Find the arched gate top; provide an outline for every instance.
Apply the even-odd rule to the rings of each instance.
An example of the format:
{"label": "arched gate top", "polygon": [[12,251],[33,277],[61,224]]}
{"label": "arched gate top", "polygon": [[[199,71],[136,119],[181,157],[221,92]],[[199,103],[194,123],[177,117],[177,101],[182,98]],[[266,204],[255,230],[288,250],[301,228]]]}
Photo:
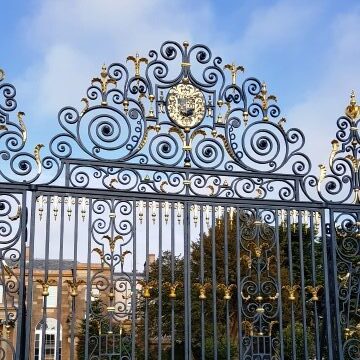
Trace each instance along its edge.
{"label": "arched gate top", "polygon": [[244,77],[242,65],[225,62],[204,45],[166,41],[158,51],[152,50],[145,56],[128,56],[125,64],[117,63],[102,67],[100,75],[93,78],[80,107],[66,107],[60,110],[58,119],[61,129],[44,149],[42,144],[37,145],[32,153],[24,151],[27,135],[23,112],[14,113],[17,107],[14,86],[4,81],[4,72],[0,72],[0,88],[2,97],[0,101],[0,176],[6,182],[22,183],[57,184],[82,188],[94,187],[114,190],[228,197],[291,200],[306,199],[335,202],[359,202],[359,108],[353,94],[345,115],[337,119],[338,131],[333,141],[329,162],[330,174],[326,174],[326,166],[320,165],[320,176],[310,175],[311,164],[308,156],[302,152],[305,137],[299,129],[287,128],[286,120],[281,116],[276,97],[269,92],[266,84],[253,77]]}

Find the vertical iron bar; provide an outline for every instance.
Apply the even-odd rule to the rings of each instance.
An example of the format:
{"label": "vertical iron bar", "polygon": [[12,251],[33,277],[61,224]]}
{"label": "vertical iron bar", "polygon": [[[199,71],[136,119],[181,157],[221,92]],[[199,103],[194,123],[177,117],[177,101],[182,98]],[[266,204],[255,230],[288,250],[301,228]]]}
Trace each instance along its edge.
{"label": "vertical iron bar", "polygon": [[[336,254],[335,246],[336,242],[336,231],[334,221],[334,215],[331,209],[330,210],[331,235],[328,239],[326,235],[325,220],[325,213],[323,209],[321,212],[321,224],[323,244],[324,279],[324,283],[330,285],[329,280],[330,271],[334,280],[332,291],[335,292],[334,301],[335,299],[335,317],[337,332],[338,350],[337,354],[333,354],[333,347],[336,341],[332,334],[332,309],[329,290],[330,286],[325,286],[326,315],[326,323],[328,351],[328,359],[332,360],[334,357],[339,360],[344,360],[344,355],[342,350],[341,337],[341,328],[339,316],[339,305],[337,293],[338,289],[337,284],[337,277]],[[332,269],[329,269],[328,262],[329,257],[327,247],[328,241],[330,241],[330,248],[332,260],[331,265]]]}
{"label": "vertical iron bar", "polygon": [[[20,266],[19,283],[18,311],[17,337],[16,346],[16,360],[20,360],[25,349],[22,347],[24,346],[25,332],[24,333],[26,318],[26,281],[25,277],[26,257],[27,230],[27,198],[27,194],[24,190],[21,195],[21,217],[20,221],[21,231],[20,239],[21,243],[21,252],[19,262]],[[4,295],[5,297],[5,291],[3,291]]]}
{"label": "vertical iron bar", "polygon": [[[294,286],[293,271],[292,249],[291,223],[290,214],[290,209],[287,209],[287,237],[288,249],[289,271],[289,284],[291,287]],[[294,304],[292,300],[291,302],[291,326],[292,348],[292,355],[294,360],[296,360],[296,337],[295,328],[296,330],[295,313]]]}
{"label": "vertical iron bar", "polygon": [[309,349],[308,350],[307,334],[307,330],[306,303],[305,286],[306,286],[305,282],[304,269],[305,264],[304,261],[304,255],[303,251],[304,245],[302,227],[302,220],[301,209],[299,209],[298,214],[298,233],[299,239],[300,261],[300,265],[301,287],[302,310],[303,342],[304,340],[304,349],[303,353],[305,360],[309,359],[308,353]]}
{"label": "vertical iron bar", "polygon": [[[27,298],[26,298],[28,306],[26,315],[25,346],[23,359],[30,359],[30,350],[31,346],[30,342],[32,337],[31,334],[32,330],[31,326],[32,312],[33,308],[32,306],[33,300],[32,302],[33,296],[33,265],[34,243],[35,230],[36,208],[36,197],[37,193],[32,191],[31,198],[31,209],[30,232],[30,236],[28,270],[28,279]],[[23,298],[22,301],[26,301]]]}
{"label": "vertical iron bar", "polygon": [[216,270],[216,250],[215,237],[216,225],[215,212],[215,208],[216,207],[212,206],[212,285],[213,315],[213,345],[214,357],[216,360],[217,356],[217,345],[218,347],[217,338],[217,314],[216,295],[217,291]]}
{"label": "vertical iron bar", "polygon": [[187,255],[188,253],[188,240],[187,242],[189,227],[189,216],[190,208],[189,204],[186,200],[184,203],[184,226],[183,224],[184,232],[184,291],[185,319],[184,323],[185,327],[184,329],[185,345],[185,359],[190,360],[189,354],[191,346],[189,336],[189,323],[190,319],[189,306],[189,294],[188,273],[189,271]]}
{"label": "vertical iron bar", "polygon": [[[74,256],[73,263],[73,273],[74,281],[78,280],[77,279],[77,258],[78,236],[78,222],[79,210],[78,212],[79,206],[79,198],[75,197],[75,212],[74,217],[75,215],[74,230],[74,241],[73,258]],[[76,309],[76,302],[74,296],[72,299],[72,310],[71,325],[70,352],[70,359],[72,360],[74,359],[75,337],[75,332],[74,325],[75,327]]]}
{"label": "vertical iron bar", "polygon": [[[146,209],[145,218],[145,230],[146,248],[145,281],[146,285],[149,281],[149,228],[149,203],[147,200],[145,204]],[[148,352],[149,342],[148,335],[149,329],[148,318],[149,314],[148,303],[148,298],[145,298],[145,315],[144,313],[145,319],[144,323],[145,322],[144,326],[145,330],[145,340],[144,338],[145,346],[145,360],[147,360],[149,355]]]}
{"label": "vertical iron bar", "polygon": [[[175,213],[175,208],[174,210],[175,203],[171,203],[171,282],[174,283],[175,281],[175,221],[174,217]],[[175,314],[174,303],[172,300],[171,307],[171,359],[174,360],[175,356]]]}
{"label": "vertical iron bar", "polygon": [[159,222],[159,261],[158,284],[158,294],[159,298],[158,305],[158,359],[160,359],[161,360],[162,356],[162,220],[163,222],[162,215],[162,204],[159,200],[159,218],[158,216]]}
{"label": "vertical iron bar", "polygon": [[236,264],[237,298],[237,313],[238,329],[238,358],[241,359],[243,354],[242,343],[242,306],[241,285],[241,266],[240,262],[241,254],[241,249],[240,244],[241,239],[240,216],[240,207],[236,207]]}
{"label": "vertical iron bar", "polygon": [[[92,205],[93,199],[89,197],[88,218],[88,233],[87,266],[87,284],[86,293],[87,291],[86,300],[87,298],[86,307],[86,313],[85,346],[85,359],[89,359],[89,329],[90,313],[91,293],[92,289],[91,278],[91,269],[89,268],[91,263],[91,259],[92,231]],[[84,205],[86,208],[86,198],[84,197],[83,201],[85,201]],[[99,344],[101,344],[101,336],[99,336]],[[99,327],[101,327],[101,323],[99,321]]]}
{"label": "vertical iron bar", "polygon": [[65,199],[64,195],[61,199],[61,206],[60,233],[59,256],[59,266],[58,285],[57,290],[58,288],[57,297],[57,320],[56,339],[55,352],[56,356],[56,360],[60,360],[60,350],[61,336],[60,332],[62,315],[62,283],[63,261],[63,252],[64,230],[64,203]]}
{"label": "vertical iron bar", "polygon": [[[204,241],[203,220],[204,222],[203,215],[203,205],[201,206],[200,215],[200,284],[204,285],[204,280],[205,282],[204,275]],[[205,307],[204,300],[201,300],[201,360],[205,360],[205,313],[204,315]]]}
{"label": "vertical iron bar", "polygon": [[279,230],[279,224],[278,217],[275,209],[275,230],[276,252],[277,262],[276,260],[277,270],[278,292],[279,292],[278,303],[280,311],[279,312],[279,326],[280,332],[279,330],[280,340],[280,354],[281,360],[284,360],[284,350],[283,327],[283,320],[282,316],[283,310],[282,312],[283,307],[282,300],[282,294],[281,271],[281,265],[280,267],[281,261],[280,247]]}
{"label": "vertical iron bar", "polygon": [[136,358],[136,341],[135,343],[136,337],[136,304],[137,290],[136,286],[137,282],[136,273],[137,273],[136,264],[136,245],[137,239],[136,234],[137,230],[136,223],[136,200],[133,200],[132,204],[133,208],[132,210],[133,216],[133,221],[132,219],[133,225],[133,276],[132,293],[132,297],[131,301],[132,303],[131,307],[132,315],[132,358]]}
{"label": "vertical iron bar", "polygon": [[[226,206],[224,206],[224,252],[225,282],[225,286],[227,287],[229,286],[228,279],[228,222],[228,217],[227,210],[228,210]],[[226,338],[227,356],[227,360],[230,360],[231,353],[230,352],[230,334],[229,313],[229,304],[230,300],[226,300]]]}
{"label": "vertical iron bar", "polygon": [[[314,213],[310,212],[310,235],[312,259],[312,283],[314,287],[317,286],[318,281],[317,280],[316,262],[315,255],[316,255],[314,245],[315,238],[314,237],[314,229],[313,214]],[[315,340],[316,354],[316,358],[319,359],[321,358],[320,353],[320,345],[319,324],[317,302],[314,301],[314,309],[315,331]]]}
{"label": "vertical iron bar", "polygon": [[[44,277],[44,281],[47,282],[48,280],[48,269],[49,253],[50,231],[51,214],[50,209],[51,198],[48,194],[47,197],[47,201],[46,232],[45,236],[46,240],[45,245],[45,262]],[[41,344],[41,348],[40,352],[42,358],[45,358],[45,340],[47,320],[47,297],[43,296],[43,313],[42,318],[41,339],[42,339]]]}

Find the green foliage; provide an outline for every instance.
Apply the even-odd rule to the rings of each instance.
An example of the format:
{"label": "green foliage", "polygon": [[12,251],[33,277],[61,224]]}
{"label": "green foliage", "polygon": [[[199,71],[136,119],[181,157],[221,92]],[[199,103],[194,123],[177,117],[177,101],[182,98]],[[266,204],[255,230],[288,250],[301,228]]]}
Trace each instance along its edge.
{"label": "green foliage", "polygon": [[[305,348],[305,338],[307,342],[307,351],[306,355],[310,358],[314,358],[316,354],[315,353],[315,347],[314,336],[308,327],[305,332],[305,337],[304,335],[303,323],[296,322],[293,327],[289,323],[284,330],[283,334],[284,344],[284,355],[285,359],[291,359],[295,358],[300,359],[305,356],[304,350]],[[293,344],[295,349],[295,354],[293,354]],[[294,331],[294,339],[293,336],[293,329]]]}

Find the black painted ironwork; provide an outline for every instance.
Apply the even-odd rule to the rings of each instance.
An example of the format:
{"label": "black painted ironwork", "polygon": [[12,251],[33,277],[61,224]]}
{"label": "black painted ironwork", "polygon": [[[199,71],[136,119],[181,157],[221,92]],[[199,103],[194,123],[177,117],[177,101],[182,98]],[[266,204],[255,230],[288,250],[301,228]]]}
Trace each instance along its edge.
{"label": "black painted ironwork", "polygon": [[297,359],[358,359],[360,355],[359,279],[360,275],[359,119],[360,109],[353,95],[344,115],[337,122],[338,129],[329,158],[330,174],[322,164],[319,175],[312,175],[310,157],[302,152],[305,138],[300,129],[288,128],[274,95],[268,94],[267,85],[254,78],[242,78],[243,66],[225,63],[206,46],[166,41],[158,51],[151,50],[147,57],[129,56],[125,65],[117,63],[102,67],[100,76],[93,79],[80,108],[66,107],[59,111],[58,119],[61,129],[46,146],[39,143],[32,152],[26,151],[27,134],[25,113],[16,111],[15,88],[4,80],[4,72],[0,74],[0,246],[2,297],[0,357],[19,359],[162,359]]}

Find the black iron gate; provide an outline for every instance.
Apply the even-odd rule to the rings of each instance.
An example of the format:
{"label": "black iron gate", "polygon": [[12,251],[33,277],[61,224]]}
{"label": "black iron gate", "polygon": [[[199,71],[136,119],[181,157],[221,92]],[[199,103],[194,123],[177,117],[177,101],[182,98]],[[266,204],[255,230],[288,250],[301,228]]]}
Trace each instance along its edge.
{"label": "black iron gate", "polygon": [[103,67],[99,77],[93,79],[79,110],[72,107],[63,108],[58,115],[61,132],[54,136],[47,147],[38,144],[32,153],[24,151],[27,139],[24,113],[18,111],[16,120],[15,88],[4,80],[4,72],[0,73],[0,258],[1,359],[267,359],[358,359],[360,355],[359,144],[360,140],[358,127],[360,110],[353,95],[344,115],[337,122],[338,130],[332,144],[328,169],[320,164],[320,175],[312,175],[309,157],[301,152],[305,138],[300,130],[287,127],[274,96],[268,94],[266,85],[251,77],[241,80],[244,69],[236,64],[223,64],[206,46],[168,41],[146,57],[128,56],[129,67],[116,63]]}

